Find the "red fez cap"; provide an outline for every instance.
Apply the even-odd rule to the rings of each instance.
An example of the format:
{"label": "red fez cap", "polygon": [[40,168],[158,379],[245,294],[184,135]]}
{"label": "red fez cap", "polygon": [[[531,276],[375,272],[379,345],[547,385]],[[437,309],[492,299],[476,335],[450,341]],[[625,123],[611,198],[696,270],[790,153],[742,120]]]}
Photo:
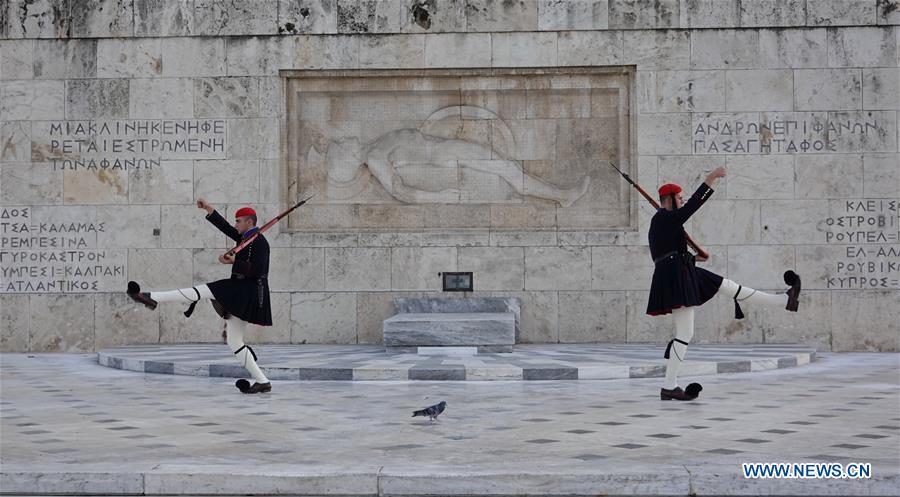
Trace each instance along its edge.
{"label": "red fez cap", "polygon": [[256,214],[255,210],[249,207],[242,207],[236,211],[235,216],[236,218],[248,216],[255,216]]}
{"label": "red fez cap", "polygon": [[681,186],[675,183],[668,183],[661,186],[658,191],[660,197],[663,197],[669,195],[675,194],[681,192],[682,190]]}

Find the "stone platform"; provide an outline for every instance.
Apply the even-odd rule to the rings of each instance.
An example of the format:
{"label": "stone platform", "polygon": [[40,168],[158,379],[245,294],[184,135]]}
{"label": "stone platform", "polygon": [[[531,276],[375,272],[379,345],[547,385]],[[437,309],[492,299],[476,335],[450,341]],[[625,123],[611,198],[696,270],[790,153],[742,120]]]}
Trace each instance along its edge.
{"label": "stone platform", "polygon": [[[274,380],[468,380],[597,380],[662,377],[665,373],[664,346],[657,344],[562,344],[558,345],[517,345],[511,353],[460,355],[423,355],[386,352],[382,346],[354,345],[260,345],[254,347],[265,375]],[[211,377],[247,377],[248,373],[236,364],[228,347],[223,344],[123,346],[98,352],[98,363],[108,367],[142,372]],[[681,372],[682,376],[703,376],[724,373],[749,372],[795,367],[815,360],[815,348],[796,345],[692,345]]]}
{"label": "stone platform", "polygon": [[511,313],[494,313],[481,312],[477,313],[415,313],[399,314],[384,320],[383,331],[385,346],[389,349],[397,350],[405,347],[426,346],[477,346],[480,352],[487,347],[504,348],[503,352],[511,351],[515,340],[515,316]]}
{"label": "stone platform", "polygon": [[516,340],[521,313],[521,301],[517,298],[480,297],[476,298],[404,298],[394,299],[395,315],[383,321],[383,340],[388,351],[407,352],[416,347],[476,346],[479,352],[511,352]]}

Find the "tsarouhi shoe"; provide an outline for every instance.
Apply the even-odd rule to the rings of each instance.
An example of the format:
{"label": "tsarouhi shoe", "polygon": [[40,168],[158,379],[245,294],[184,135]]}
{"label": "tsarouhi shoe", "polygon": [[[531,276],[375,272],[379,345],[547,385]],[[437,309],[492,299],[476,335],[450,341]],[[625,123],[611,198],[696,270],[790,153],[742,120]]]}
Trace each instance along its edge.
{"label": "tsarouhi shoe", "polygon": [[259,393],[266,393],[271,391],[271,382],[262,383],[254,382],[250,388],[248,393],[252,394]]}
{"label": "tsarouhi shoe", "polygon": [[158,304],[155,300],[151,298],[149,293],[140,291],[140,285],[133,281],[128,281],[127,294],[135,301],[144,305],[150,309],[155,310]]}
{"label": "tsarouhi shoe", "polygon": [[661,388],[660,395],[661,400],[671,400],[690,401],[696,399],[699,395],[699,390],[703,388],[697,384],[698,388],[689,387],[692,391],[690,395],[680,388],[670,389]]}
{"label": "tsarouhi shoe", "polygon": [[785,283],[791,287],[787,290],[788,300],[786,307],[787,311],[797,312],[799,304],[799,296],[801,289],[801,281],[799,275],[792,270],[788,270],[783,275]]}
{"label": "tsarouhi shoe", "polygon": [[266,393],[271,391],[271,382],[261,383],[255,382],[251,385],[246,379],[241,379],[236,381],[236,386],[242,393],[249,394],[262,393]]}

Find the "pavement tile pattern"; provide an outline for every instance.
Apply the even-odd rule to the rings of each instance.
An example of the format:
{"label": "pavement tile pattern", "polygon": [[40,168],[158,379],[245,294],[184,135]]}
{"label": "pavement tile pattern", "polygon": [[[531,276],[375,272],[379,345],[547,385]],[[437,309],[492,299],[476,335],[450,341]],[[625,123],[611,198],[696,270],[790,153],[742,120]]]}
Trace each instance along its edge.
{"label": "pavement tile pattern", "polygon": [[[0,482],[5,493],[196,494],[285,494],[410,495],[420,493],[505,494],[636,492],[661,495],[718,493],[861,494],[895,495],[900,472],[900,354],[829,353],[802,367],[683,378],[704,383],[703,395],[695,402],[659,401],[659,378],[599,381],[274,381],[272,394],[240,395],[230,378],[139,373],[99,366],[96,355],[49,354],[45,355],[0,354]],[[740,477],[741,462],[870,462],[877,480],[747,480]],[[449,406],[438,422],[410,417],[412,411],[446,399]],[[59,484],[48,474],[65,472]],[[321,490],[327,473],[331,491]]]}
{"label": "pavement tile pattern", "polygon": [[[474,355],[427,355],[387,352],[381,346],[328,346],[264,345],[254,346],[260,366],[271,380],[418,380],[427,381],[498,380],[566,380],[644,378],[657,378],[665,376],[664,346],[647,344],[569,344],[565,345],[519,345],[510,353],[481,353]],[[246,370],[236,364],[225,344],[187,344],[181,345],[121,347],[101,350],[98,355],[99,364],[109,367],[149,373],[221,377],[248,377]],[[709,375],[796,367],[815,360],[816,349],[795,345],[692,345],[680,374]]]}

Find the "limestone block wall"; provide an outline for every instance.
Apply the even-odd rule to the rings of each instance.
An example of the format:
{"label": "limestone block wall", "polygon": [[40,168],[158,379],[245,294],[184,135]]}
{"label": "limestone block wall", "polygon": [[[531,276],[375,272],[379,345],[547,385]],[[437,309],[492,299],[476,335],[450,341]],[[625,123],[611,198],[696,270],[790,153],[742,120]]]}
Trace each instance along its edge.
{"label": "limestone block wall", "polygon": [[[730,174],[687,228],[713,255],[705,267],[751,287],[781,291],[781,271],[795,267],[805,280],[800,313],[745,307],[747,319],[735,322],[731,300],[718,298],[697,312],[695,341],[713,343],[810,343],[823,350],[900,350],[900,278],[898,126],[900,103],[900,2],[893,0],[522,0],[513,2],[485,0],[6,0],[0,10],[0,351],[81,352],[116,345],[219,341],[221,325],[208,304],[186,320],[181,305],[163,304],[155,313],[136,306],[122,293],[129,278],[152,290],[185,287],[228,275],[214,258],[229,246],[193,204],[203,196],[227,216],[249,203],[267,220],[285,207],[286,140],[285,71],[609,66],[634,70],[631,173],[648,191],[669,180],[694,188],[709,169],[725,164]],[[672,335],[672,320],[644,315],[652,266],[645,240],[652,208],[632,194],[634,218],[628,227],[612,229],[518,229],[490,224],[480,229],[302,230],[279,225],[267,234],[272,248],[273,327],[254,330],[249,342],[375,344],[381,341],[381,320],[390,315],[392,298],[440,295],[439,271],[474,271],[476,294],[522,299],[521,343],[664,342]]]}

